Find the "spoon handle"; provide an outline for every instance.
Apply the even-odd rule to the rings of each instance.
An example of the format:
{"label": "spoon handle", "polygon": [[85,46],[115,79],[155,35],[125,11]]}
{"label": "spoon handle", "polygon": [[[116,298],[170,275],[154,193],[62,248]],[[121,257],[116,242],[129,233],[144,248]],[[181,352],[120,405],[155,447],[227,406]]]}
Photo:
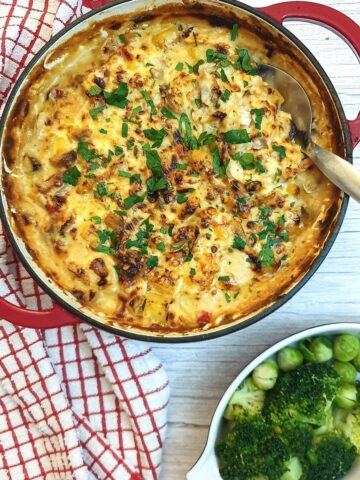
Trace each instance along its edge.
{"label": "spoon handle", "polygon": [[351,164],[335,154],[326,150],[314,143],[306,151],[307,155],[324,174],[331,181],[343,191],[355,200],[360,203],[360,172]]}

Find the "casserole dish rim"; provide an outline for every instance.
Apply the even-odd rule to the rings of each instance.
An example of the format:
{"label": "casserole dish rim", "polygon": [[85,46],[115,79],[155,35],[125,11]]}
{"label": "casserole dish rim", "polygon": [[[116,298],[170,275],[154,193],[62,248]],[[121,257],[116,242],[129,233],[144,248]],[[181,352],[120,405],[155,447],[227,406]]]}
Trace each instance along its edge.
{"label": "casserole dish rim", "polygon": [[[55,302],[78,318],[106,331],[129,338],[154,342],[171,343],[183,343],[215,338],[244,328],[264,318],[287,302],[299,291],[318,269],[331,248],[339,232],[345,216],[349,198],[344,194],[338,200],[342,202],[338,209],[336,222],[327,238],[323,244],[321,251],[299,281],[295,283],[275,301],[266,307],[256,312],[244,320],[236,320],[229,324],[223,324],[202,332],[197,331],[185,333],[161,333],[115,326],[91,317],[87,312],[75,307],[57,292],[53,290],[51,278],[44,273],[44,279],[37,273],[24,253],[19,243],[20,239],[13,230],[8,214],[8,208],[5,194],[2,186],[0,196],[0,215],[7,237],[26,270],[37,283]],[[216,2],[207,0],[193,3],[195,5],[205,5],[208,9],[212,3],[224,8],[228,7],[237,8],[266,22],[273,28],[278,31],[294,44],[317,71],[324,85],[328,91],[338,116],[347,160],[352,163],[352,152],[351,141],[348,124],[341,103],[334,87],[324,70],[314,56],[301,41],[281,24],[257,9],[233,0],[223,0]],[[29,74],[44,56],[49,49],[65,35],[77,26],[100,13],[109,9],[119,7],[123,4],[129,3],[133,0],[118,0],[92,10],[65,27],[47,42],[31,60],[19,77],[12,90],[5,105],[0,122],[0,148],[2,144],[7,122],[18,93],[25,82]],[[153,5],[150,9],[143,8],[132,11],[134,15],[152,11],[157,5]],[[163,4],[168,6],[174,3],[170,1]],[[181,3],[175,3],[177,7],[181,8]]]}

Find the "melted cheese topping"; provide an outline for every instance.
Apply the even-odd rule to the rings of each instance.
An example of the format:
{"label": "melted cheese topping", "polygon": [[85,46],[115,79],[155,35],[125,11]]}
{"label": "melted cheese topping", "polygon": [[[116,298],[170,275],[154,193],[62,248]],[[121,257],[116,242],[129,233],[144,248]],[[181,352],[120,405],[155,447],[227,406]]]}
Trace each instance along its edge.
{"label": "melted cheese topping", "polygon": [[[282,96],[254,73],[256,51],[250,60],[242,34],[232,38],[228,28],[211,26],[206,20],[185,16],[151,20],[141,23],[125,21],[117,31],[100,25],[80,45],[75,42],[46,59],[43,70],[27,92],[28,111],[22,124],[13,128],[15,161],[7,182],[16,225],[38,263],[65,291],[70,292],[93,312],[105,314],[108,322],[158,331],[190,331],[201,328],[207,329],[235,317],[247,316],[283,292],[302,269],[302,263],[314,257],[320,247],[317,243],[317,223],[327,209],[328,185],[292,139],[291,117],[281,110]],[[314,200],[315,195],[325,198],[324,203]]]}

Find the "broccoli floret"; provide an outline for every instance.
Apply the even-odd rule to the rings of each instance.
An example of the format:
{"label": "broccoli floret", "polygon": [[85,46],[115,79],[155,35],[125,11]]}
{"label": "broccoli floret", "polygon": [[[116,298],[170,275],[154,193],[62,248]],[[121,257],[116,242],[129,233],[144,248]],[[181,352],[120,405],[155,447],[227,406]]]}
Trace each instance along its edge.
{"label": "broccoli floret", "polygon": [[302,458],[306,456],[309,451],[312,447],[313,441],[313,431],[312,427],[306,424],[288,423],[282,427],[275,427],[275,431],[280,435],[284,442],[287,446],[292,456]]}
{"label": "broccoli floret", "polygon": [[306,480],[339,480],[347,474],[351,468],[357,456],[356,448],[349,440],[342,436],[334,433],[330,433],[321,437],[308,456],[309,460],[303,479]]}
{"label": "broccoli floret", "polygon": [[216,450],[219,461],[221,477],[225,480],[246,480],[260,477],[269,480],[279,480],[288,469],[285,463],[290,460],[291,456],[289,448],[280,435],[275,432],[273,427],[269,424],[263,416],[255,416],[248,419],[237,419],[233,430],[229,432],[225,441],[217,445]]}
{"label": "broccoli floret", "polygon": [[265,399],[265,392],[256,387],[251,379],[247,378],[243,383],[238,390],[235,391],[229,402],[224,414],[224,418],[228,420],[233,420],[237,418],[251,417],[260,413],[263,407]]}
{"label": "broccoli floret", "polygon": [[355,445],[358,454],[360,455],[360,408],[359,408],[351,412],[346,415],[342,422],[337,425],[338,430],[342,432],[351,442],[351,443]]}
{"label": "broccoli floret", "polygon": [[331,405],[340,387],[341,382],[339,376],[329,362],[318,364],[304,364],[297,369],[280,375],[275,387],[267,393],[263,413],[267,416],[276,424],[284,424],[288,421],[296,421],[302,423],[306,423],[318,426],[324,425],[328,420],[328,416]]}
{"label": "broccoli floret", "polygon": [[301,463],[299,459],[293,456],[290,460],[285,463],[286,469],[287,467],[287,472],[282,476],[280,480],[301,480],[303,473],[303,468]]}

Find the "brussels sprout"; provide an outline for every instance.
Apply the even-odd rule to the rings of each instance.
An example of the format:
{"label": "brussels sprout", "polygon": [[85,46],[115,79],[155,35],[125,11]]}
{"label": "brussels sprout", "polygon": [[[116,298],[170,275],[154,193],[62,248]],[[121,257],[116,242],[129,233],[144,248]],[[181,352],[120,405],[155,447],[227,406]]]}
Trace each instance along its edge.
{"label": "brussels sprout", "polygon": [[333,351],[332,342],[330,338],[325,336],[318,336],[320,337],[308,338],[303,340],[299,343],[299,347],[305,359],[313,363],[320,363],[325,362],[329,360],[333,357]]}
{"label": "brussels sprout", "polygon": [[262,364],[255,368],[252,374],[252,379],[255,385],[259,388],[263,390],[269,390],[273,388],[277,380],[278,376],[278,367],[275,361],[269,359],[262,363]]}
{"label": "brussels sprout", "polygon": [[346,383],[352,383],[354,382],[356,378],[357,372],[355,368],[351,363],[347,362],[345,362],[335,361],[333,367],[334,365],[334,368],[341,378],[342,381]]}
{"label": "brussels sprout", "polygon": [[300,366],[303,362],[303,356],[301,352],[297,349],[290,347],[286,347],[278,352],[277,357],[277,362],[280,369],[285,372],[289,371],[294,370]]}
{"label": "brussels sprout", "polygon": [[339,391],[334,401],[337,406],[344,409],[350,409],[356,405],[357,399],[357,390],[355,385],[348,383],[346,383],[341,386]]}
{"label": "brussels sprout", "polygon": [[360,371],[360,351],[359,353],[352,361],[357,371]]}
{"label": "brussels sprout", "polygon": [[338,360],[345,362],[353,360],[359,354],[360,348],[360,343],[358,338],[352,335],[348,334],[344,334],[336,337],[334,344],[334,357]]}

